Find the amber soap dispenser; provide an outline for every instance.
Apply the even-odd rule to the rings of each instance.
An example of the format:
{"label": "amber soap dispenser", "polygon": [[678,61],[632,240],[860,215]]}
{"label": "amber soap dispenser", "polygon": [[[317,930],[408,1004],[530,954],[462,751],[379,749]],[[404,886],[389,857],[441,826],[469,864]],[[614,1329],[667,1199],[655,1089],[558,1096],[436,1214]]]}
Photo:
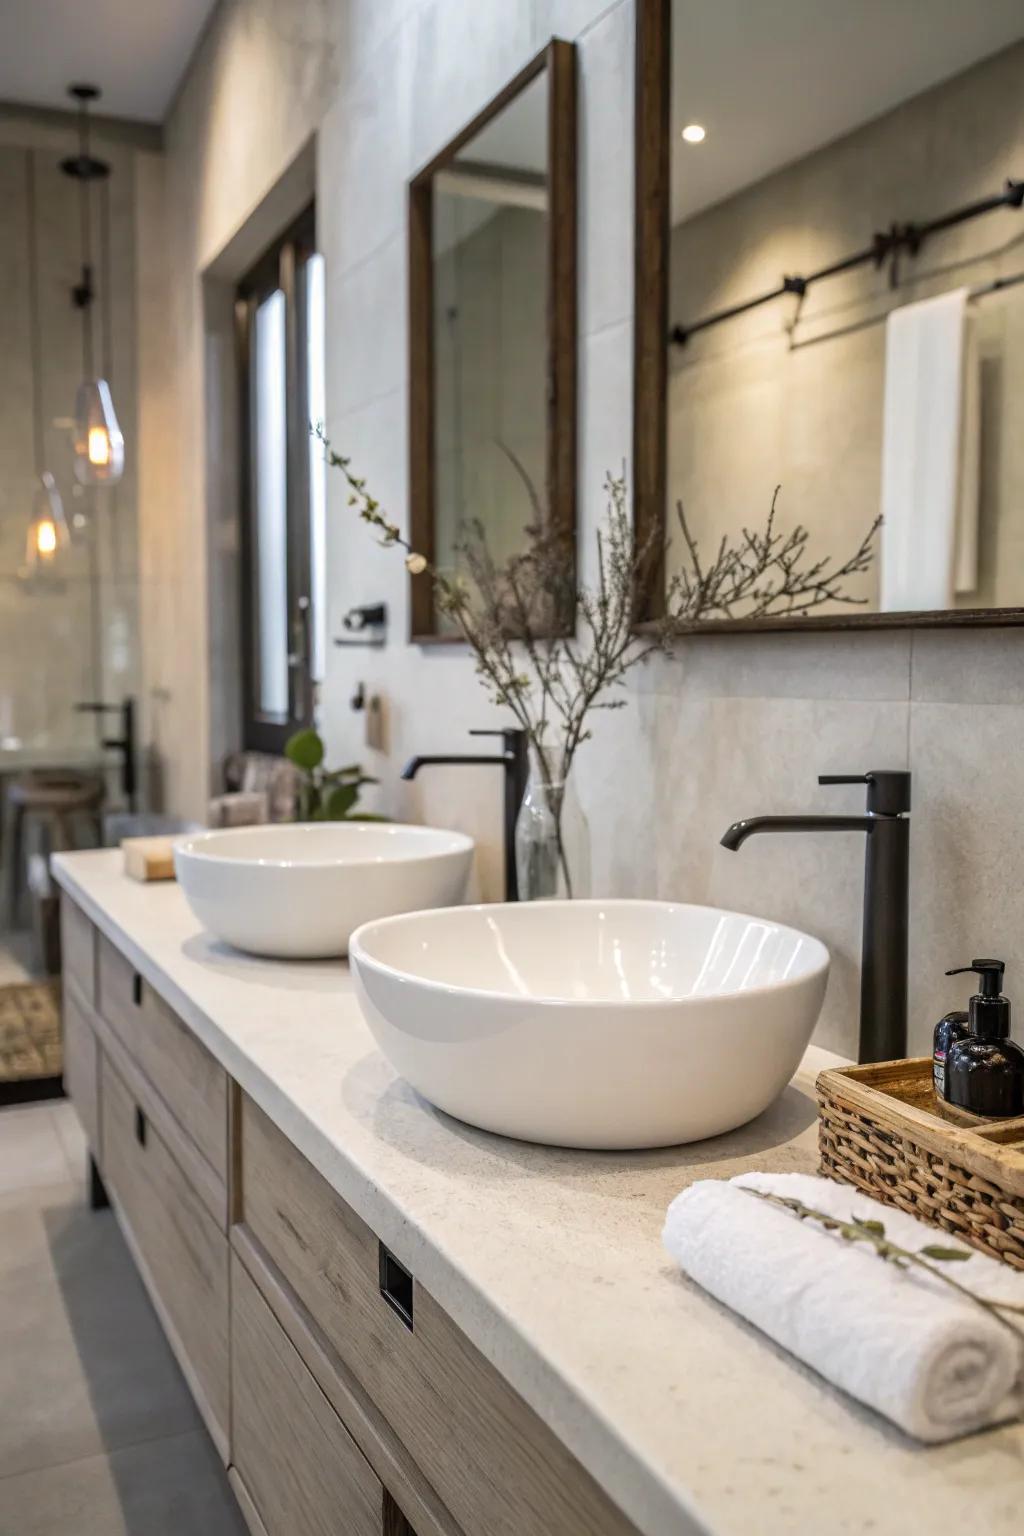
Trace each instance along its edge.
{"label": "amber soap dispenser", "polygon": [[1024,1051],[1010,1039],[1010,1002],[1002,993],[1004,962],[991,959],[975,959],[970,966],[951,969],[947,975],[975,972],[981,977],[979,991],[970,999],[967,1037],[951,1043],[945,1062],[945,1098],[952,1104],[979,1116],[1006,1117],[1024,1114]]}

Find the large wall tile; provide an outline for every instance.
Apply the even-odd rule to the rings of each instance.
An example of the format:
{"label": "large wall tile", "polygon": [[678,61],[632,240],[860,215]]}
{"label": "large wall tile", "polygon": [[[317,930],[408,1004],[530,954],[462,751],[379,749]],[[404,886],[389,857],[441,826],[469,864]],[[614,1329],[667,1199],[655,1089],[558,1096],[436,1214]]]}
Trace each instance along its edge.
{"label": "large wall tile", "polygon": [[550,35],[571,39],[578,39],[589,31],[611,10],[621,7],[631,14],[633,10],[633,0],[534,0],[534,25],[539,37],[543,38]]}
{"label": "large wall tile", "polygon": [[802,634],[780,633],[694,636],[674,644],[667,654],[653,658],[642,675],[644,688],[687,697],[744,697],[828,699],[843,698],[870,701],[906,701],[910,695],[910,637],[905,632],[883,632]]}
{"label": "large wall tile", "polygon": [[619,4],[596,21],[578,42],[579,328],[587,335],[631,316],[633,307],[633,114],[634,22],[632,5]]}
{"label": "large wall tile", "polygon": [[411,130],[414,156],[419,165],[429,160],[496,95],[535,53],[532,0],[503,0],[500,6],[481,4],[476,0],[431,0],[409,17],[414,39]]}
{"label": "large wall tile", "polygon": [[[405,231],[406,183],[417,162],[418,152],[411,139],[413,29],[405,24],[392,29],[375,48],[354,53],[354,76],[347,88],[335,94],[319,129],[318,240],[335,277],[374,254],[384,243]],[[366,7],[356,6],[353,15],[364,15]],[[333,195],[336,187],[345,189],[342,196]]]}
{"label": "large wall tile", "polygon": [[577,498],[578,504],[578,560],[582,579],[593,585],[597,576],[597,548],[594,535],[603,522],[607,503],[606,476],[627,474],[631,451],[632,325],[630,321],[608,328],[595,336],[581,338],[579,348],[579,421]]}
{"label": "large wall tile", "polygon": [[662,898],[701,901],[774,917],[822,937],[832,953],[832,973],[816,1040],[829,1048],[855,1054],[858,1022],[864,842],[862,834],[760,835],[734,853],[720,847],[719,838],[734,820],[754,815],[802,811],[824,813],[863,810],[864,790],[818,787],[817,774],[906,766],[907,705],[792,699],[706,699],[671,704],[663,698],[658,715],[656,819],[658,828],[658,887]]}
{"label": "large wall tile", "polygon": [[969,629],[918,631],[913,636],[911,688],[914,701],[941,703],[1024,704],[1024,626],[993,629]]}
{"label": "large wall tile", "polygon": [[[339,366],[332,369],[333,390],[328,396],[328,411],[331,418],[351,412],[397,389],[406,378],[406,244],[404,232],[397,234],[356,267],[339,275],[328,269],[326,296],[328,335],[339,353]],[[404,444],[396,444],[396,451],[405,452]]]}
{"label": "large wall tile", "polygon": [[961,704],[914,704],[911,709],[910,762],[914,777],[911,870],[911,1044],[922,1053],[929,1052],[933,1025],[949,1008],[966,1006],[970,978],[945,979],[946,968],[967,963],[976,955],[992,954],[1007,961],[1006,994],[1021,1003],[1014,1026],[1019,1040],[1024,1006],[1024,890],[1020,878],[1020,838],[1024,792],[1024,707],[990,707]]}
{"label": "large wall tile", "polygon": [[580,805],[586,818],[590,852],[591,894],[596,897],[658,897],[659,830],[655,790],[658,711],[666,706],[663,700],[626,692],[626,708],[600,712],[593,718],[593,738],[579,749],[573,771]]}

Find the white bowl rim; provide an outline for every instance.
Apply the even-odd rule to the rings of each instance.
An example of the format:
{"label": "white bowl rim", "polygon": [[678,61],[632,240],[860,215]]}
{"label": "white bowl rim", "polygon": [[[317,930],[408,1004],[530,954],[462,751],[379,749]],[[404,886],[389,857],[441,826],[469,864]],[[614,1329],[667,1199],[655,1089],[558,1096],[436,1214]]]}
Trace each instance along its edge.
{"label": "white bowl rim", "polygon": [[[414,839],[429,836],[451,839],[450,845],[428,854],[426,849],[410,850],[407,856],[387,861],[397,864],[472,852],[475,840],[462,832],[411,823],[349,820],[351,821],[262,823],[232,828],[210,828],[175,838],[173,852],[204,864],[242,868],[242,862],[228,855],[204,850],[202,845],[214,841],[241,839],[259,833],[274,835],[287,832],[311,833],[333,827],[345,826],[360,834],[372,831],[388,835],[396,832],[412,834]],[[317,860],[271,856],[245,861],[245,867],[252,869],[266,868],[312,870],[369,867],[380,861],[367,857],[329,857]]]}
{"label": "white bowl rim", "polygon": [[817,962],[798,978],[766,983],[730,993],[650,999],[568,998],[529,993],[525,1001],[548,1008],[601,1009],[618,1006],[654,1011],[689,1005],[750,998],[780,992],[800,981],[813,981],[830,968],[831,956],[827,946],[814,935],[767,917],[702,904],[642,898],[587,898],[542,900],[526,902],[479,903],[427,909],[370,920],[356,928],[349,937],[348,965],[363,963],[400,982],[413,982],[424,990],[438,995],[510,1003],[523,1003],[522,994],[435,980],[397,967],[368,954],[363,947],[363,936],[373,930],[417,920],[438,920],[452,913],[487,913],[545,907],[596,908],[644,908],[662,910],[684,909],[768,924],[780,932],[804,940],[819,951]]}

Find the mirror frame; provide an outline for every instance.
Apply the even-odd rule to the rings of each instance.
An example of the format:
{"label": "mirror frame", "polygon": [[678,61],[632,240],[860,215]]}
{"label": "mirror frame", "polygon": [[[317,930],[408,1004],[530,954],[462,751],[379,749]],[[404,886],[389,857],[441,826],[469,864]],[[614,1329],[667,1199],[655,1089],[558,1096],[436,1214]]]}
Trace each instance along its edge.
{"label": "mirror frame", "polygon": [[[656,549],[636,590],[636,630],[649,632],[664,613],[664,552],[667,523],[667,407],[669,331],[669,245],[670,237],[672,0],[636,0],[635,105],[634,172],[635,176],[633,471],[634,535],[638,545],[653,536]],[[861,613],[710,620],[684,626],[679,632],[696,634],[922,628],[999,627],[1024,625],[1024,607]]]}
{"label": "mirror frame", "polygon": [[[546,450],[546,496],[552,524],[563,531],[576,563],[577,217],[576,51],[573,43],[553,38],[502,90],[411,179],[408,185],[409,408],[409,537],[414,549],[432,562],[436,559],[436,481],[433,283],[433,176],[453,162],[459,151],[546,69],[549,77],[548,108],[549,220],[547,265]],[[410,576],[410,644],[466,643],[460,635],[439,633],[430,577]]]}

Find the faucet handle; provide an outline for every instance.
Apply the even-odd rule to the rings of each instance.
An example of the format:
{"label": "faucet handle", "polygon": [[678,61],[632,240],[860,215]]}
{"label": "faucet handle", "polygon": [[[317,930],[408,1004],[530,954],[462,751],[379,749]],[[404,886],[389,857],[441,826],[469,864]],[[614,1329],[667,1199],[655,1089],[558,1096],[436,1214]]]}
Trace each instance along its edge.
{"label": "faucet handle", "polygon": [[869,813],[894,816],[911,811],[911,772],[900,770],[870,770],[861,775],[819,775],[818,782],[822,786],[853,784],[862,784],[868,786],[867,809]]}

